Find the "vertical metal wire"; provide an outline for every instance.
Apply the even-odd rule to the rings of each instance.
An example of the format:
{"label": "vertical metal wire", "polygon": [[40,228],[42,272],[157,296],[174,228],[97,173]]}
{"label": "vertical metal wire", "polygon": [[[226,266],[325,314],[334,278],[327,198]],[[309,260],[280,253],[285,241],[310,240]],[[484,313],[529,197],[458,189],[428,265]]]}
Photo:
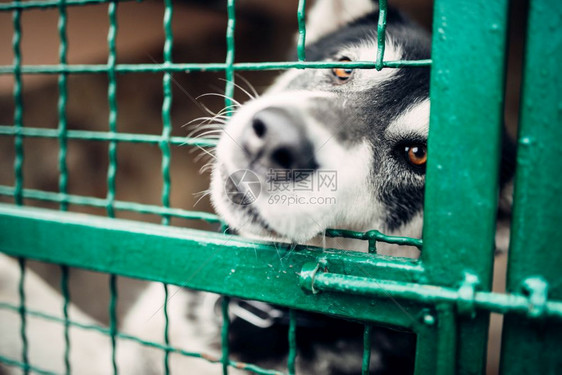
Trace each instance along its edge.
{"label": "vertical metal wire", "polygon": [[306,4],[306,0],[299,0],[297,15],[298,23],[298,28],[299,32],[297,49],[298,59],[300,61],[305,61],[306,57],[305,51],[306,35],[305,14]]}
{"label": "vertical metal wire", "polygon": [[[14,125],[16,132],[14,139],[15,148],[14,171],[14,200],[17,205],[23,205],[23,162],[24,158],[23,139],[21,132],[23,125],[23,104],[22,91],[21,68],[21,9],[15,9],[13,12],[13,22],[14,32],[12,40],[12,45],[14,56],[13,64],[14,66],[14,87],[13,94],[15,107],[14,110]],[[15,3],[19,3],[19,0],[15,0]]]}
{"label": "vertical metal wire", "polygon": [[[225,94],[225,107],[227,108],[226,115],[231,117],[232,113],[232,100],[234,93],[234,70],[233,66],[235,58],[235,0],[228,0],[227,5],[228,21],[227,25],[226,40],[227,44],[226,63],[227,67],[225,73],[226,77]],[[222,355],[221,359],[223,371],[223,375],[228,375],[229,353],[229,331],[230,323],[228,311],[230,298],[227,296],[223,296],[221,309],[222,309],[223,324],[221,333]]]}
{"label": "vertical metal wire", "polygon": [[[172,90],[172,73],[166,71],[163,76],[163,91],[162,120],[163,126],[161,138],[159,145],[162,153],[162,177],[163,183],[161,200],[164,208],[170,206],[170,150],[171,122]],[[173,44],[172,21],[173,10],[172,7],[172,0],[166,0],[163,20],[163,24],[165,33],[165,40],[163,54],[164,61],[163,66],[166,67],[172,63],[172,50]],[[170,216],[162,216],[162,224],[167,225],[170,223]]]}
{"label": "vertical metal wire", "polygon": [[28,344],[27,336],[26,331],[26,314],[25,291],[25,275],[26,271],[25,266],[26,262],[24,258],[18,258],[20,270],[19,293],[20,304],[19,308],[19,312],[21,324],[20,329],[20,335],[22,342],[22,352],[21,354],[24,367],[23,371],[25,375],[29,374]]}
{"label": "vertical metal wire", "polygon": [[169,349],[170,345],[169,336],[169,322],[168,307],[168,303],[169,293],[167,284],[163,283],[164,291],[164,296],[165,296],[163,308],[165,320],[164,333],[164,343],[166,347],[164,355],[164,374],[166,375],[170,374],[169,360],[169,356],[170,352]]}
{"label": "vertical metal wire", "polygon": [[[108,92],[109,114],[108,122],[109,126],[109,134],[114,136],[117,131],[117,115],[118,111],[116,93],[117,88],[115,67],[116,63],[116,51],[117,21],[117,2],[113,1],[108,4],[109,27],[107,41],[108,39]],[[116,309],[117,303],[117,276],[112,274],[109,281],[110,285],[110,302],[109,306],[110,330],[112,349],[112,361],[113,373],[118,375],[118,370],[116,358],[117,343],[116,339],[117,327],[117,313]],[[115,198],[115,178],[117,170],[117,142],[113,140],[109,142],[108,150],[109,154],[109,162],[107,176],[107,213],[110,218],[115,216],[114,204]]]}
{"label": "vertical metal wire", "polygon": [[376,240],[374,239],[369,239],[368,244],[368,253],[375,254],[377,253],[376,244]]}
{"label": "vertical metal wire", "polygon": [[[66,116],[67,94],[67,73],[61,73],[58,78],[59,95],[58,102],[58,109],[59,121],[58,125],[59,147],[59,190],[63,198],[60,204],[60,209],[66,211],[68,207],[67,198],[67,183],[68,179],[67,170],[67,120]],[[62,67],[66,66],[67,62],[67,26],[66,0],[60,0],[59,7],[59,16],[58,27],[60,43],[59,50],[59,60]]]}
{"label": "vertical metal wire", "polygon": [[[234,70],[233,66],[235,58],[235,0],[228,0],[227,5],[228,21],[227,25],[226,40],[227,44],[226,63],[227,67],[225,73],[226,77],[225,94],[225,107],[228,108],[225,115],[229,116],[232,115],[232,100],[234,93]],[[223,319],[222,334],[222,356],[221,360],[223,369],[223,374],[228,375],[229,351],[229,330],[230,322],[228,313],[228,309],[230,298],[227,296],[223,296],[222,303],[222,315]]]}
{"label": "vertical metal wire", "polygon": [[363,342],[363,352],[362,371],[362,375],[368,375],[369,371],[371,355],[371,345],[372,327],[366,324],[364,327]]}
{"label": "vertical metal wire", "polygon": [[457,333],[456,316],[453,305],[444,303],[436,306],[436,308],[438,315],[438,327],[437,360],[438,365],[436,375],[449,375],[457,373],[456,369],[457,351]]}
{"label": "vertical metal wire", "polygon": [[228,375],[229,353],[229,328],[230,324],[229,313],[229,306],[230,298],[227,296],[222,296],[222,303],[221,307],[223,322],[221,334],[221,338],[222,354],[221,360],[223,371],[223,375]]}
{"label": "vertical metal wire", "polygon": [[295,311],[291,309],[290,312],[290,317],[288,335],[289,350],[287,368],[288,366],[288,375],[295,375],[295,365],[297,352],[296,337],[296,320]]}
{"label": "vertical metal wire", "polygon": [[70,355],[70,351],[69,320],[68,309],[70,302],[70,297],[68,285],[69,268],[65,265],[61,265],[61,284],[60,282],[61,293],[63,297],[63,306],[64,326],[64,330],[65,350],[64,354],[65,374],[71,374]]}
{"label": "vertical metal wire", "polygon": [[[171,120],[172,94],[172,73],[168,72],[164,72],[163,77],[163,88],[162,121],[163,127],[159,145],[162,153],[162,160],[161,167],[163,184],[161,198],[163,207],[170,207],[170,192],[171,188],[170,167],[171,159],[170,144],[170,140],[172,128]],[[165,40],[163,52],[163,66],[166,67],[172,63],[172,54],[173,42],[172,21],[173,11],[172,4],[172,0],[165,0],[165,7],[163,19],[163,24],[165,35]],[[168,302],[168,286],[163,283],[165,298],[163,308],[165,322],[164,331],[164,342],[167,348],[169,347],[169,325]],[[170,371],[169,361],[170,353],[166,348],[164,355],[164,373],[168,375]],[[170,217],[166,215],[162,217],[162,225],[170,225]]]}
{"label": "vertical metal wire", "polygon": [[109,305],[110,331],[112,347],[112,360],[113,374],[116,375],[118,374],[117,360],[116,355],[117,344],[116,340],[117,328],[117,276],[112,274],[110,277],[110,303]]}
{"label": "vertical metal wire", "polygon": [[226,68],[225,72],[226,76],[225,95],[225,107],[227,108],[226,115],[229,116],[232,114],[232,100],[234,93],[235,82],[234,81],[234,70],[233,66],[235,58],[235,0],[228,0],[227,4],[228,20],[226,38],[227,45],[226,64]]}
{"label": "vertical metal wire", "polygon": [[[115,67],[116,63],[116,46],[117,24],[116,14],[117,8],[117,2],[110,2],[108,9],[109,20],[108,41],[108,48],[109,52],[108,57],[108,92],[109,114],[108,122],[109,124],[109,134],[113,137],[117,130],[116,75]],[[117,141],[111,140],[108,147],[109,157],[109,162],[107,176],[107,211],[109,217],[115,217],[114,205],[115,195],[115,178],[117,170]]]}
{"label": "vertical metal wire", "polygon": [[379,0],[379,14],[377,32],[377,52],[375,66],[376,70],[382,70],[383,66],[385,47],[385,38],[387,18],[387,0]]}

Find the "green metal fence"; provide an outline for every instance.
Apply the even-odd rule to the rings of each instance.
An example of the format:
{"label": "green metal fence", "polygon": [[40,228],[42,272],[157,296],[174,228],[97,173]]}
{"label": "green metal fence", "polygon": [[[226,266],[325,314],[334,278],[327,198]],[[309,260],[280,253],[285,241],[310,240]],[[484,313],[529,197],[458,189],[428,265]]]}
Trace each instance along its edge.
{"label": "green metal fence", "polygon": [[[304,0],[300,0],[297,15],[299,23],[298,62],[236,63],[235,58],[235,0],[228,0],[227,61],[207,64],[172,62],[172,1],[166,0],[164,20],[165,39],[163,64],[118,64],[116,58],[117,2],[104,0],[51,0],[1,3],[0,12],[13,12],[13,65],[0,66],[0,73],[14,77],[14,124],[0,127],[0,136],[13,138],[15,146],[14,186],[0,186],[0,195],[13,197],[14,205],[0,204],[0,251],[21,259],[20,305],[0,302],[0,308],[20,313],[23,348],[20,358],[0,358],[0,362],[22,368],[25,373],[51,373],[28,360],[26,322],[29,315],[62,323],[66,333],[66,373],[71,373],[69,327],[97,330],[112,337],[114,374],[119,372],[114,351],[119,337],[162,349],[166,354],[163,367],[168,374],[168,354],[175,352],[221,363],[226,374],[229,366],[243,367],[256,374],[278,374],[254,365],[237,363],[229,358],[228,331],[228,298],[223,299],[222,357],[212,358],[168,346],[168,332],[163,332],[164,346],[118,332],[116,276],[122,275],[282,305],[362,321],[365,325],[363,373],[368,373],[371,325],[404,327],[417,335],[415,374],[483,373],[490,311],[505,314],[502,373],[558,373],[562,368],[560,356],[562,305],[562,256],[560,251],[562,214],[561,186],[562,148],[557,140],[562,124],[562,81],[556,64],[562,59],[562,7],[553,0],[530,1],[514,205],[514,220],[509,263],[507,295],[491,292],[505,72],[508,1],[435,0],[432,61],[385,61],[384,52],[386,1],[380,1],[379,48],[376,61],[338,63],[307,61],[305,54]],[[214,215],[170,207],[170,149],[179,145],[213,147],[214,140],[171,137],[172,74],[199,71],[225,71],[227,107],[234,92],[234,71],[333,68],[389,69],[431,65],[431,116],[423,240],[385,236],[375,230],[364,233],[333,230],[328,235],[360,239],[369,243],[370,254],[303,247],[294,252],[285,245],[254,241],[230,235],[166,226],[172,217],[220,222]],[[162,135],[118,133],[117,122],[116,75],[141,72],[163,73]],[[162,151],[162,187],[160,207],[115,200],[116,150],[122,142],[156,143]],[[67,63],[66,8],[86,4],[107,4],[109,21],[107,65],[71,65]],[[109,132],[67,130],[67,76],[76,73],[99,74],[108,76]],[[79,324],[68,319],[68,267],[78,267],[111,274],[110,327]],[[67,194],[67,142],[70,138],[109,143],[109,162],[106,199]],[[21,16],[27,9],[59,8],[60,63],[56,65],[21,65]],[[56,74],[59,80],[59,129],[23,128],[24,110],[22,74]],[[24,287],[26,258],[61,264],[64,319],[26,308],[26,295]],[[24,137],[59,139],[59,193],[25,189],[23,183]],[[378,241],[418,246],[421,251],[419,260],[386,257],[375,254]],[[161,215],[163,226],[112,218],[119,209]],[[101,207],[107,210],[107,218],[64,212],[73,205]],[[295,374],[295,335],[299,334],[292,314],[287,372]],[[23,206],[25,199],[60,203],[60,212]],[[283,251],[283,262],[296,272],[284,272],[278,252]]]}

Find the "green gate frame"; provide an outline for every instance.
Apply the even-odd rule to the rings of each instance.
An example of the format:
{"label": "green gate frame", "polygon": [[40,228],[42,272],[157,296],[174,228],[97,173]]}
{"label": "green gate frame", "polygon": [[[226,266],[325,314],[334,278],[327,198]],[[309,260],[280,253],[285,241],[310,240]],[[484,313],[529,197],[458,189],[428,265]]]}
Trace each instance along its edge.
{"label": "green gate frame", "polygon": [[[111,325],[106,332],[114,338],[127,336],[117,331],[115,275],[128,276],[333,315],[365,322],[364,373],[368,373],[370,324],[403,327],[417,333],[416,374],[483,374],[490,311],[505,314],[502,372],[507,375],[532,372],[554,373],[562,367],[559,345],[562,337],[562,279],[558,270],[562,269],[562,233],[555,224],[562,223],[561,185],[554,176],[562,175],[562,147],[556,143],[562,124],[562,84],[557,65],[562,60],[561,7],[553,0],[531,0],[516,183],[512,243],[509,256],[508,295],[491,292],[506,57],[508,0],[435,0],[432,61],[384,61],[385,1],[380,1],[379,52],[376,62],[330,63],[305,61],[304,0],[300,0],[298,12],[300,36],[297,62],[259,63],[234,63],[235,0],[228,0],[227,57],[225,64],[176,64],[172,63],[171,0],[166,0],[164,63],[138,65],[116,64],[117,2],[109,2],[108,62],[104,65],[68,65],[66,61],[66,6],[107,2],[103,0],[46,0],[0,4],[0,11],[14,12],[14,65],[0,67],[0,73],[14,76],[14,126],[0,126],[0,135],[14,137],[16,147],[14,187],[0,186],[0,194],[14,197],[15,205],[0,204],[0,251],[20,258],[22,269],[27,258],[63,265],[63,279],[71,266],[108,273],[112,275]],[[346,67],[375,69],[430,65],[432,70],[431,89],[432,106],[423,241],[385,236],[376,231],[361,233],[333,230],[328,235],[367,240],[374,251],[377,241],[406,244],[424,248],[418,260],[304,247],[292,251],[284,245],[243,239],[235,236],[165,226],[173,216],[219,222],[214,215],[169,208],[170,146],[185,143],[185,139],[171,137],[171,73],[190,70],[225,71],[227,79],[226,96],[233,96],[235,70]],[[161,137],[117,133],[116,73],[163,72],[164,103],[162,107],[163,129]],[[162,207],[115,201],[116,148],[119,142],[144,142],[158,144],[162,151]],[[66,130],[66,77],[76,72],[105,74],[109,76],[110,132],[103,133]],[[66,143],[69,138],[110,142],[107,199],[72,196],[66,192]],[[22,66],[20,17],[22,10],[57,6],[60,10],[60,65]],[[21,74],[58,74],[60,127],[56,130],[24,128]],[[23,189],[23,137],[59,138],[60,148],[60,194]],[[129,210],[162,215],[163,226],[111,218],[115,210]],[[109,218],[65,212],[71,204],[106,207]],[[26,309],[22,274],[19,307],[0,302],[0,307],[19,311],[23,323],[22,338],[25,342],[25,315],[42,315]],[[60,212],[22,206],[24,198],[60,202]],[[228,359],[228,318],[223,325],[223,356],[214,360],[223,364],[224,373],[236,363]],[[295,321],[291,321],[288,373],[294,374],[295,346]],[[0,358],[2,362],[43,373],[28,363],[25,345],[21,360]],[[212,140],[187,140],[188,145],[213,146]],[[274,374],[278,372],[242,364],[257,374]],[[68,303],[68,292],[63,282],[63,295]],[[222,311],[228,317],[228,297]],[[73,324],[65,313],[65,327]],[[176,349],[162,346],[167,353]]]}

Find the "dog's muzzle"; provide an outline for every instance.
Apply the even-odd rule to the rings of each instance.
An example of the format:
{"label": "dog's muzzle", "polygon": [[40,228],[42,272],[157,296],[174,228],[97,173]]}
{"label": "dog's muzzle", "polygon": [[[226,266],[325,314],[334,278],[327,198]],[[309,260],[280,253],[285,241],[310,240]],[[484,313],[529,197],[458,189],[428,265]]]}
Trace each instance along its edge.
{"label": "dog's muzzle", "polygon": [[314,170],[318,168],[313,147],[306,134],[303,121],[298,114],[289,112],[286,108],[269,107],[256,112],[242,133],[241,142],[242,147],[250,163],[250,167],[260,174],[273,169],[296,170]]}

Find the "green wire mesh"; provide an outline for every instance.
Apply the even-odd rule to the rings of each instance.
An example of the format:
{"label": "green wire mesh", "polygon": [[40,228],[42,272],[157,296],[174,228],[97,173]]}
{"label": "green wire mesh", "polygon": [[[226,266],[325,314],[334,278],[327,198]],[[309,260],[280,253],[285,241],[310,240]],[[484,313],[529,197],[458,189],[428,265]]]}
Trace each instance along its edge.
{"label": "green wire mesh", "polygon": [[[225,99],[226,115],[232,116],[235,71],[259,71],[263,70],[347,68],[373,69],[430,66],[431,60],[409,61],[384,61],[384,55],[387,1],[381,0],[378,28],[378,48],[376,61],[333,62],[306,61],[305,47],[306,39],[305,14],[306,0],[299,0],[297,12],[298,28],[297,61],[253,63],[235,63],[235,0],[227,0],[228,22],[226,28],[227,53],[225,63],[174,63],[172,57],[173,38],[172,31],[173,1],[165,0],[163,23],[165,39],[162,64],[117,64],[116,40],[118,31],[117,14],[118,2],[105,0],[16,1],[0,4],[0,11],[12,11],[14,33],[12,43],[14,58],[12,66],[0,66],[0,74],[11,74],[14,79],[14,125],[0,125],[0,136],[13,137],[15,147],[14,186],[0,186],[0,195],[12,196],[16,205],[22,205],[25,199],[58,203],[61,211],[66,211],[70,205],[104,208],[108,217],[114,217],[117,210],[159,215],[163,225],[169,225],[172,217],[216,223],[222,222],[217,216],[209,213],[172,208],[170,204],[170,178],[171,146],[189,146],[212,147],[217,144],[215,139],[172,137],[172,121],[171,117],[173,73],[206,72],[224,72],[226,76]],[[237,362],[229,358],[229,297],[222,298],[222,355],[218,359],[202,353],[189,352],[170,346],[169,335],[170,329],[167,304],[162,305],[166,325],[163,334],[164,345],[144,340],[118,331],[117,310],[118,297],[117,275],[111,274],[109,280],[110,299],[109,306],[109,327],[83,324],[70,320],[68,313],[70,301],[69,287],[69,268],[61,265],[60,291],[63,298],[62,318],[26,308],[25,297],[25,258],[19,258],[21,274],[19,288],[20,304],[16,305],[0,302],[0,308],[18,312],[20,317],[22,349],[21,360],[0,357],[0,362],[21,368],[25,373],[54,374],[29,363],[26,317],[31,316],[63,324],[65,345],[64,360],[65,374],[72,374],[70,359],[71,345],[69,331],[70,327],[98,331],[110,337],[113,350],[111,360],[114,375],[119,373],[116,354],[118,339],[131,340],[145,346],[161,349],[165,353],[163,366],[165,375],[170,373],[170,354],[175,353],[221,364],[223,374],[228,374],[229,367],[241,368],[257,374],[282,374],[278,371],[263,369],[256,365]],[[162,131],[160,135],[118,133],[117,74],[145,72],[163,73]],[[161,206],[116,200],[115,187],[118,167],[117,148],[120,143],[141,143],[158,145],[161,151]],[[69,65],[67,59],[68,44],[67,33],[67,7],[88,4],[108,4],[109,31],[107,36],[108,54],[107,64]],[[109,108],[107,132],[97,131],[68,130],[66,113],[68,98],[67,82],[68,74],[106,74],[108,79],[107,97]],[[107,193],[105,199],[68,194],[67,140],[84,140],[108,143]],[[58,8],[59,65],[21,65],[21,15],[24,10]],[[24,112],[22,74],[58,74],[58,129],[23,127]],[[22,171],[24,159],[23,141],[25,137],[58,140],[58,160],[59,176],[57,193],[24,188]],[[369,242],[369,252],[376,253],[376,241],[422,248],[422,240],[401,237],[387,236],[375,230],[364,233],[344,230],[327,230],[326,236],[357,239]],[[296,339],[297,327],[295,311],[290,309],[288,336],[289,347],[287,369],[289,375],[295,374],[297,351]],[[371,325],[365,325],[362,373],[368,375],[371,349]],[[163,284],[166,302],[169,297],[167,284]]]}

